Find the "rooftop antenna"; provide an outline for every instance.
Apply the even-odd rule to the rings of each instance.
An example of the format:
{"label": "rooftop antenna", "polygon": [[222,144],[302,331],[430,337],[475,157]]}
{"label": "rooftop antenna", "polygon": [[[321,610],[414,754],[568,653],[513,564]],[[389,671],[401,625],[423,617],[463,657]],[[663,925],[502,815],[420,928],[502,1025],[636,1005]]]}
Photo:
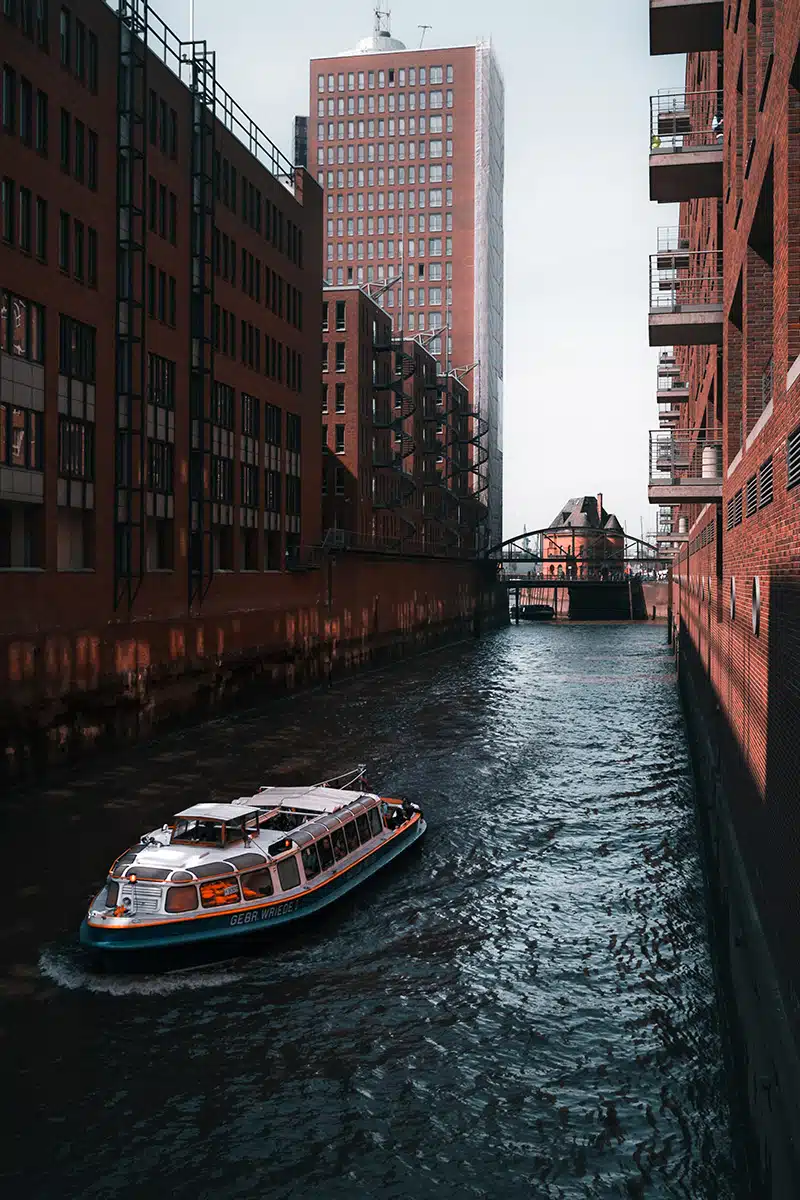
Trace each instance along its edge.
{"label": "rooftop antenna", "polygon": [[420,50],[422,48],[426,32],[431,29],[432,29],[432,25],[423,24],[417,25],[422,31],[419,47]]}
{"label": "rooftop antenna", "polygon": [[[374,24],[374,35],[377,39],[384,34],[390,34],[391,12],[391,8],[387,7],[384,11],[377,4],[374,10],[375,21]],[[385,21],[385,29],[384,26],[384,19]]]}

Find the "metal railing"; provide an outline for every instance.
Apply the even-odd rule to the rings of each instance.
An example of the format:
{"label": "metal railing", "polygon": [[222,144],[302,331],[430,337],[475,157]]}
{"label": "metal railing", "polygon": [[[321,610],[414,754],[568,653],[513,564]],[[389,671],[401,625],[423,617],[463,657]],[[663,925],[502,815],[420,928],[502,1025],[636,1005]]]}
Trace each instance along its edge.
{"label": "metal railing", "polygon": [[672,256],[663,251],[650,256],[650,310],[657,313],[710,310],[722,308],[723,271],[722,252],[718,250],[699,251],[680,252]]}
{"label": "metal railing", "polygon": [[723,146],[723,91],[699,91],[687,92],[681,89],[666,89],[650,98],[651,120],[651,153],[677,152],[704,147]]}
{"label": "metal railing", "polygon": [[[688,251],[690,247],[690,239],[688,227],[660,226],[657,229],[657,251],[662,252],[669,252]],[[672,356],[674,362],[674,354]]]}
{"label": "metal railing", "polygon": [[327,529],[320,549],[324,552],[346,551],[398,555],[425,555],[437,557],[460,558],[476,557],[476,551],[470,546],[427,542],[417,539],[399,537],[395,538],[385,538],[339,529]]}
{"label": "metal railing", "polygon": [[657,390],[659,393],[668,392],[685,391],[688,387],[687,381],[682,379],[675,375],[660,377],[658,379]]}
{"label": "metal railing", "polygon": [[650,430],[649,441],[649,476],[651,484],[676,483],[685,480],[703,480],[722,482],[722,435],[709,436],[705,430],[677,429]]}

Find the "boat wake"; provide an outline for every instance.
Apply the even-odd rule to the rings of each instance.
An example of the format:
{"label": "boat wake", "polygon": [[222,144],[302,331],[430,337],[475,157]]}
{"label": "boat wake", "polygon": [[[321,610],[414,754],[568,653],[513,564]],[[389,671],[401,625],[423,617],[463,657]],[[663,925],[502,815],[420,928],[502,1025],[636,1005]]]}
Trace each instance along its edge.
{"label": "boat wake", "polygon": [[106,973],[92,966],[91,962],[78,948],[46,949],[41,953],[38,964],[41,975],[63,989],[74,991],[80,990],[120,997],[135,995],[165,996],[184,991],[206,990],[239,982],[242,974],[227,967],[187,967],[155,974],[141,974],[118,972]]}

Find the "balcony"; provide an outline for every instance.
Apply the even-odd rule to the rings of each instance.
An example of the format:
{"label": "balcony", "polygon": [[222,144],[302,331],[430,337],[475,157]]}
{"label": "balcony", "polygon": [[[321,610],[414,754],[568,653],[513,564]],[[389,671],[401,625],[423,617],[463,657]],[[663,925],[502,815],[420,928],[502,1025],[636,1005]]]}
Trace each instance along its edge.
{"label": "balcony", "polygon": [[663,203],[676,203],[697,198],[722,196],[723,160],[722,92],[689,92],[671,89],[651,98],[650,189],[651,200]]}
{"label": "balcony", "polygon": [[722,251],[689,251],[677,247],[673,253],[663,248],[650,258],[650,289],[649,344],[655,347],[667,345],[720,345],[722,341],[723,320],[722,301]]}
{"label": "balcony", "polygon": [[721,51],[723,47],[723,0],[650,0],[650,55],[679,54],[707,51]]}
{"label": "balcony", "polygon": [[680,408],[671,406],[668,404],[659,404],[658,409],[659,423],[662,428],[673,426],[680,421],[682,414]]}
{"label": "balcony", "polygon": [[722,442],[720,438],[707,438],[705,430],[669,429],[650,432],[649,475],[648,499],[655,504],[702,504],[722,500]]}

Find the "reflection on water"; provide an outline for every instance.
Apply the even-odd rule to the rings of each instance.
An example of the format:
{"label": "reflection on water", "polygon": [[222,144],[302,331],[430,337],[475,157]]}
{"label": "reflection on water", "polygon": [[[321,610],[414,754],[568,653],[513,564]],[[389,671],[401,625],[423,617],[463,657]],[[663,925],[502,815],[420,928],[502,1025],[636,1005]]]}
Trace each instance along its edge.
{"label": "reflection on water", "polygon": [[[0,1046],[16,1082],[0,1177],[24,1197],[197,1196],[294,1198],[627,1197],[728,1197],[730,1141],[687,758],[674,680],[661,629],[616,625],[512,628],[397,669],[230,717],[169,737],[41,793],[15,800],[6,815],[22,850],[9,865],[13,916],[1,934]],[[373,785],[420,800],[430,823],[426,843],[312,927],[223,962],[207,962],[165,974],[99,974],[74,945],[77,925],[96,881],[122,846],[187,802],[245,794],[285,769],[289,781],[322,778],[359,761],[368,761]]]}

